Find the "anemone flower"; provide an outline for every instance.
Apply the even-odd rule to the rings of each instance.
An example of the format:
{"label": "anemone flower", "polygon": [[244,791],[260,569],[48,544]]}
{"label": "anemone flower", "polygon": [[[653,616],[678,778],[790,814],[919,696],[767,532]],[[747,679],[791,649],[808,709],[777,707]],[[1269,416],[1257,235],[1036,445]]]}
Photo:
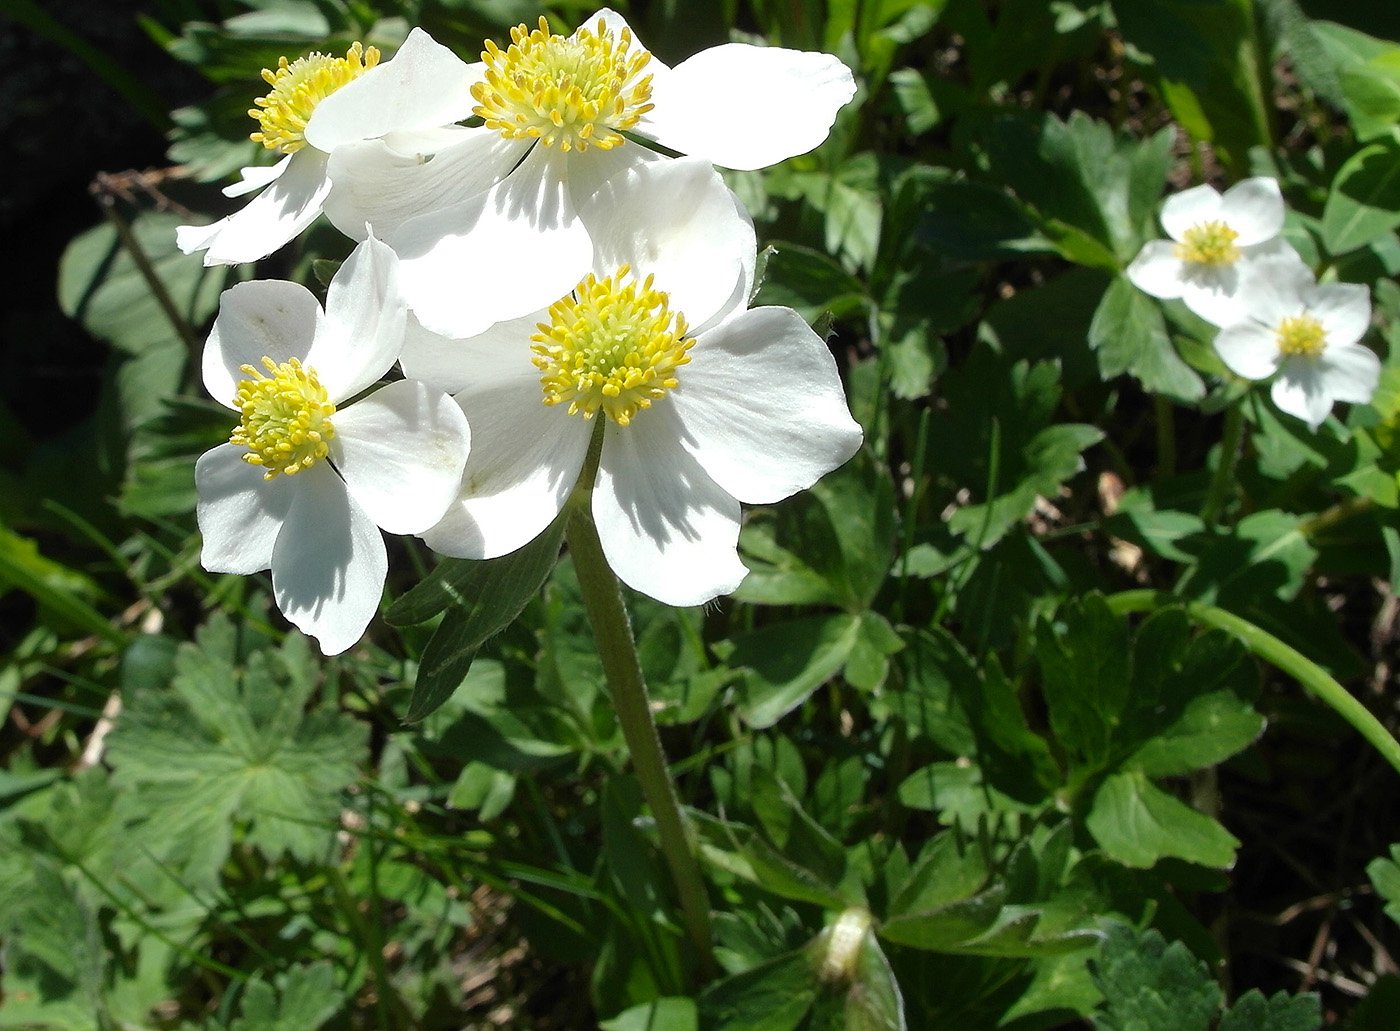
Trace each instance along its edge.
{"label": "anemone flower", "polygon": [[[272,89],[248,112],[260,125],[250,138],[282,157],[275,164],[242,168],[242,180],[223,191],[232,198],[261,190],[248,204],[233,214],[208,225],[188,225],[177,228],[177,244],[185,254],[203,250],[205,266],[255,261],[273,253],[310,225],[322,211],[334,187],[328,167],[331,154],[339,145],[374,138],[389,152],[414,161],[449,144],[464,130],[451,124],[469,115],[471,105],[462,95],[473,75],[452,53],[417,29],[394,59],[380,64],[378,49],[354,43],[343,58],[314,52],[289,62],[284,56],[276,69],[261,73]],[[351,83],[358,84],[355,107],[330,123],[323,115],[324,102]],[[442,88],[431,96],[415,97],[412,106],[402,103],[403,82],[431,77]],[[336,210],[354,222],[351,202],[343,199]],[[364,217],[359,218],[353,238],[364,239]]]}
{"label": "anemone flower", "polygon": [[549,307],[465,339],[447,339],[410,324],[401,362],[405,373],[454,392],[474,431],[461,495],[438,524],[421,535],[432,549],[454,557],[488,558],[512,552],[552,522],[576,486],[596,431],[602,434],[591,510],[608,563],[624,583],[667,604],[696,605],[733,590],[747,573],[737,554],[741,502],[770,504],[805,488],[855,454],[863,434],[850,415],[835,363],[823,340],[789,307],[747,307],[754,276],[755,240],[751,222],[708,161],[686,158],[638,166],[609,181],[583,207],[610,213],[594,242],[594,265],[571,292]]}
{"label": "anemone flower", "polygon": [[1339,283],[1317,284],[1306,266],[1289,262],[1264,267],[1245,300],[1242,319],[1222,328],[1213,343],[1223,362],[1236,374],[1255,381],[1273,377],[1270,396],[1278,409],[1301,419],[1316,431],[1336,402],[1368,403],[1379,381],[1380,361],[1376,354],[1359,342],[1371,323],[1370,293],[1364,285]]}
{"label": "anemone flower", "polygon": [[324,313],[314,294],[297,283],[267,280],[245,282],[226,290],[203,355],[203,379],[211,396],[240,415],[229,441],[204,453],[196,463],[197,519],[203,538],[201,561],[209,571],[248,574],[270,567],[276,603],[293,625],[318,640],[325,655],[340,653],[356,642],[377,609],[388,567],[381,530],[412,535],[433,526],[455,499],[469,448],[469,428],[461,409],[444,393],[412,380],[397,380],[359,397],[386,373],[398,357],[406,319],[393,252],[372,237],[357,247],[330,283]]}
{"label": "anemone flower", "polygon": [[1223,195],[1206,183],[1173,195],[1162,205],[1161,224],[1170,239],[1149,241],[1125,271],[1130,281],[1146,292],[1161,299],[1181,299],[1190,310],[1218,327],[1234,321],[1241,315],[1251,276],[1261,263],[1303,262],[1279,234],[1284,222],[1284,204],[1277,182],[1267,177],[1254,177],[1231,186]]}
{"label": "anemone flower", "polygon": [[[591,238],[601,230],[580,215],[585,201],[604,181],[639,164],[667,158],[638,139],[734,169],[755,169],[810,150],[826,139],[838,111],[856,92],[851,72],[833,55],[732,43],[702,51],[671,69],[642,48],[622,16],[606,8],[591,16],[569,37],[551,33],[543,17],[536,29],[518,25],[504,50],[487,41],[480,64],[462,65],[447,83],[427,74],[403,83],[405,111],[415,96],[435,110],[446,90],[467,86],[473,113],[483,121],[426,160],[394,149],[386,138],[336,148],[329,171],[339,187],[327,201],[326,214],[341,230],[354,236],[368,222],[403,258],[409,306],[424,325],[447,336],[464,337],[541,308],[571,288],[593,263]],[[375,87],[367,78],[341,89],[318,110],[320,129],[361,121],[360,96]],[[410,35],[396,62],[418,42]]]}

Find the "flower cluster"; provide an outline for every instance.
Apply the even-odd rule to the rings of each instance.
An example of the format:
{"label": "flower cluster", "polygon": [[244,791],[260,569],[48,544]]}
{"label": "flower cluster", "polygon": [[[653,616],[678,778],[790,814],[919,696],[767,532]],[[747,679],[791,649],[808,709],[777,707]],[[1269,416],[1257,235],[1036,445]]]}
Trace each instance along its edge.
{"label": "flower cluster", "polygon": [[1281,237],[1286,211],[1278,183],[1258,176],[1241,181],[1222,194],[1204,184],[1169,197],[1163,206],[1160,223],[1170,239],[1149,241],[1126,270],[1127,277],[1143,291],[1163,299],[1179,299],[1194,313],[1219,328],[1213,344],[1222,361],[1234,374],[1250,380],[1272,380],[1271,397],[1276,407],[1318,429],[1336,402],[1369,402],[1379,381],[1380,362],[1375,353],[1359,342],[1370,325],[1371,307],[1368,288],[1356,284],[1320,283],[1295,249]]}
{"label": "flower cluster", "polygon": [[831,55],[735,44],[714,47],[670,68],[645,51],[621,15],[603,8],[567,37],[521,24],[505,49],[487,40],[479,63],[467,63],[416,28],[390,60],[356,43],[343,58],[313,53],[263,73],[272,91],[255,103],[256,139],[283,156],[277,164],[246,169],[229,196],[262,190],[238,212],[211,226],[182,226],[177,242],[210,265],[255,261],[284,245],[321,215],[358,244],[331,281],[324,306],[299,284],[253,280],[225,291],[202,365],[208,392],[239,415],[228,442],[204,454],[196,467],[205,568],[244,574],[270,567],[277,605],[330,655],[356,642],[379,606],[388,563],[381,532],[416,535],[444,556],[496,558],[530,543],[564,508],[589,460],[597,463],[590,508],[609,564],[626,584],[668,604],[696,605],[733,590],[747,573],[737,554],[741,502],[772,503],[808,486],[852,456],[862,443],[828,347],[791,308],[748,307],[755,285],[756,242],[751,218],[714,168],[755,169],[817,147],[856,88],[850,71]]}

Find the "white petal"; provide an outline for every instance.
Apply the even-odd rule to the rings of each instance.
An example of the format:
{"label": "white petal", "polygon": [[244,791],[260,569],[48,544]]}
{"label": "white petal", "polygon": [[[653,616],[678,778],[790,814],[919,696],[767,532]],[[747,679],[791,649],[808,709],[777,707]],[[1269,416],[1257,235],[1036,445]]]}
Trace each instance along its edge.
{"label": "white petal", "polygon": [[382,239],[413,217],[440,210],[490,189],[506,176],[529,147],[529,142],[508,140],[493,130],[467,129],[451,145],[426,160],[419,154],[403,154],[384,139],[340,146],[331,157],[329,171],[333,185],[324,205],[327,218],[342,232],[354,239],[364,239],[367,222]]}
{"label": "white petal", "polygon": [[1243,180],[1226,190],[1220,201],[1220,218],[1238,234],[1235,244],[1240,247],[1254,245],[1277,236],[1284,223],[1284,204],[1278,183],[1273,178],[1256,177]]}
{"label": "white petal", "polygon": [[548,310],[542,309],[521,318],[496,323],[480,334],[464,340],[448,338],[425,329],[410,315],[399,365],[407,377],[428,383],[448,393],[454,394],[472,385],[495,380],[498,370],[507,370],[513,375],[527,373],[538,386],[537,373],[530,361],[529,342],[539,323],[549,321]]}
{"label": "white petal", "polygon": [[411,534],[421,532],[438,521],[458,494],[470,444],[470,430],[461,409],[444,393],[413,380],[401,380],[389,384],[335,414],[330,457],[348,485],[351,494],[376,524],[391,533]]}
{"label": "white petal", "polygon": [[704,157],[718,165],[738,170],[755,170],[813,149],[826,139],[839,109],[856,95],[852,72],[832,54],[728,43],[699,52],[667,72],[654,73],[652,99],[655,109],[643,117],[637,129],[673,150]]}
{"label": "white petal", "polygon": [[673,404],[683,428],[681,443],[727,493],[748,503],[773,503],[812,485],[818,478],[847,461],[859,448],[863,432],[851,417],[836,366],[826,345],[791,308],[762,307],[739,314],[697,339],[690,353],[692,361],[679,371],[680,385],[658,404]]}
{"label": "white petal", "polygon": [[591,507],[603,549],[611,568],[625,584],[666,604],[677,606],[700,605],[734,590],[748,572],[737,556],[740,504],[711,479],[679,443],[680,428],[675,413],[661,404],[642,414],[626,428],[608,424]]}
{"label": "white petal", "polygon": [[1345,283],[1321,284],[1304,294],[1307,310],[1319,322],[1326,333],[1329,344],[1344,345],[1357,343],[1370,327],[1371,317],[1370,291],[1365,285]]}
{"label": "white petal", "polygon": [[196,462],[197,520],[202,538],[201,563],[207,571],[247,575],[270,567],[276,540],[291,504],[296,489],[292,479],[281,475],[271,481],[265,480],[260,469],[242,460],[243,449],[231,444],[223,444],[204,453]]}
{"label": "white petal", "polygon": [[669,293],[671,310],[681,312],[694,330],[747,301],[756,255],[755,237],[751,219],[711,165],[702,158],[684,158],[638,166],[606,182],[582,207],[581,214],[594,244],[594,270],[601,275],[612,274],[621,264],[629,264],[638,279],[654,274],[656,288]]}
{"label": "white petal", "polygon": [[219,310],[202,354],[202,373],[206,388],[214,399],[231,409],[239,381],[248,378],[241,367],[248,364],[263,372],[261,358],[268,357],[279,364],[294,356],[302,360],[309,353],[323,317],[319,302],[311,292],[299,284],[275,280],[254,280],[235,285],[221,294]]}
{"label": "white petal", "polygon": [[1254,320],[1249,319],[1226,326],[1217,333],[1214,343],[1215,349],[1227,367],[1237,375],[1254,380],[1266,379],[1277,371],[1281,360],[1281,354],[1274,330]]}
{"label": "white petal", "polygon": [[1241,277],[1240,263],[1228,266],[1214,266],[1184,262],[1181,298],[1191,311],[1216,326],[1227,326],[1248,317],[1254,309],[1249,302],[1249,293],[1240,289]]}
{"label": "white petal", "polygon": [[1184,285],[1185,262],[1175,255],[1175,244],[1164,239],[1147,242],[1126,269],[1127,278],[1137,287],[1152,296],[1164,299],[1180,298]]}
{"label": "white petal", "polygon": [[501,320],[517,318],[548,306],[573,289],[589,269],[592,247],[585,225],[578,219],[563,177],[563,155],[555,154],[555,148],[535,146],[522,164],[500,184],[488,192],[439,212],[411,219],[388,237],[401,259],[407,301],[423,326],[454,339],[472,336]]}
{"label": "white petal", "polygon": [[1285,240],[1277,239],[1244,249],[1242,256],[1234,265],[1238,278],[1235,290],[1238,302],[1252,318],[1274,327],[1282,319],[1302,314],[1307,298],[1313,295],[1315,280],[1312,271]]}
{"label": "white petal", "polygon": [[1378,384],[1381,370],[1380,360],[1376,354],[1362,345],[1351,345],[1328,346],[1319,360],[1326,390],[1334,400],[1352,403],[1369,403]]}
{"label": "white petal", "polygon": [[1326,389],[1318,364],[1311,359],[1300,357],[1292,357],[1283,363],[1279,376],[1272,385],[1271,398],[1279,409],[1308,423],[1311,429],[1316,430],[1330,413],[1334,400]]}
{"label": "white petal", "polygon": [[241,180],[225,187],[220,191],[226,196],[232,198],[242,196],[262,188],[281,176],[293,156],[288,154],[272,165],[260,166],[248,166],[240,170]]}
{"label": "white petal", "polygon": [[315,368],[331,402],[338,404],[379,380],[400,356],[407,313],[401,291],[397,257],[387,245],[372,237],[357,245],[334,276],[328,288],[323,323],[304,362]]}
{"label": "white petal", "polygon": [[379,529],[349,495],[344,483],[326,463],[319,463],[295,476],[298,489],[274,549],[271,565],[275,598],[281,611],[299,630],[317,639],[324,654],[335,655],[355,644],[377,611],[387,570],[387,552]]}
{"label": "white petal", "polygon": [[305,136],[310,145],[328,153],[347,143],[378,137],[394,131],[432,127],[457,122],[470,115],[475,103],[468,90],[480,76],[480,65],[468,65],[420,28],[414,27],[392,59],[368,70],[318,103],[307,124]]}
{"label": "white petal", "polygon": [[206,266],[256,261],[278,250],[314,221],[319,214],[331,184],[326,172],[326,154],[307,146],[292,155],[281,175],[239,211],[208,227],[190,227],[202,230],[177,234],[177,243],[186,254],[207,247],[203,261]]}
{"label": "white petal", "polygon": [[1173,239],[1179,241],[1183,239],[1186,231],[1199,223],[1221,219],[1221,195],[1206,183],[1169,196],[1163,204],[1160,220],[1164,231]]}
{"label": "white petal", "polygon": [[462,494],[440,523],[421,537],[431,548],[445,555],[475,559],[492,558],[512,552],[537,537],[561,510],[577,482],[595,423],[544,404],[538,374],[524,353],[514,373],[498,366],[477,384],[456,396],[472,427],[472,447],[463,478]]}

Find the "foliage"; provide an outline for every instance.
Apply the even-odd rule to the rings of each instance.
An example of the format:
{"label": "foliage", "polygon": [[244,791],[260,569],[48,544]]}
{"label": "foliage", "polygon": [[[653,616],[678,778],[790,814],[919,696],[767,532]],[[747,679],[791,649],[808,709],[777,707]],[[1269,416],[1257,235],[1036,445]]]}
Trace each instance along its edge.
{"label": "foliage", "polygon": [[[61,309],[102,345],[99,397],[67,433],[46,436],[0,407],[0,601],[6,612],[0,680],[0,1027],[272,1030],[604,1027],[610,1031],[1097,1027],[1101,1031],[1300,1031],[1394,1027],[1400,834],[1393,812],[1395,583],[1400,582],[1400,43],[1351,25],[1353,11],[1277,0],[879,0],[795,3],[688,0],[618,5],[667,63],[729,38],[837,53],[861,85],[821,148],[759,172],[726,172],[766,247],[756,304],[792,305],[827,335],[867,441],[860,455],[804,494],[747,512],[739,549],[751,572],[733,598],[696,610],[626,596],[654,711],[701,860],[714,922],[714,970],[687,938],[651,811],[637,787],[559,522],[528,548],[489,563],[437,559],[415,539],[394,540],[383,615],[356,649],[325,662],[278,615],[267,578],[211,575],[200,569],[192,462],[230,429],[198,387],[198,353],[222,289],[252,272],[207,267],[174,247],[174,225],[232,210],[218,188],[257,156],[246,111],[278,57],[366,42],[391,53],[415,24],[467,57],[540,10],[516,0],[185,0],[145,5],[145,31],[209,84],[198,105],[173,111],[168,159],[180,172],[129,197],[107,195],[102,222],[72,240],[55,275]],[[1178,302],[1150,298],[1125,276],[1170,191],[1256,175],[1277,178],[1290,210],[1283,234],[1324,280],[1369,287],[1383,380],[1371,401],[1337,409],[1315,433],[1225,367],[1211,346],[1215,329]],[[316,230],[257,267],[321,290],[314,267],[346,257],[346,241]],[[571,0],[544,8],[559,28],[594,10]],[[102,59],[114,82],[142,81]]]}

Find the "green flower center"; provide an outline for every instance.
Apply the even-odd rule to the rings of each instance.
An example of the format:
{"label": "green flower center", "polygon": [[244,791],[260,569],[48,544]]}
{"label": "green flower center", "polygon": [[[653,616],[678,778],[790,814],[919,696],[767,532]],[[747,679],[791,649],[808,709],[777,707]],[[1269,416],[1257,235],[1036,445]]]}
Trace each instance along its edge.
{"label": "green flower center", "polygon": [[264,468],[264,479],[273,480],[280,474],[292,475],[309,467],[328,455],[328,442],[335,436],[330,417],[336,410],[312,368],[303,366],[295,357],[280,365],[263,356],[262,364],[271,377],[250,364],[240,367],[250,378],[239,381],[234,401],[241,414],[240,424],[232,432],[229,442],[247,449],[242,460]]}
{"label": "green flower center", "polygon": [[640,75],[651,55],[640,49],[629,54],[631,32],[625,28],[616,40],[600,18],[596,32],[582,27],[571,37],[549,34],[547,20],[541,15],[538,29],[531,31],[523,24],[511,30],[512,43],[504,52],[488,39],[481,57],[486,66],[483,80],[471,88],[478,105],[473,112],[484,120],[485,125],[512,139],[536,139],[548,146],[558,145],[562,151],[585,150],[591,145],[606,150],[626,142],[620,131],[630,129],[650,110],[651,76]]}
{"label": "green flower center", "polygon": [[694,341],[685,337],[687,326],[682,314],[670,312],[667,293],[654,290],[651,275],[639,286],[634,279],[623,282],[631,269],[623,264],[614,275],[600,281],[590,273],[573,291],[550,308],[551,325],[540,323],[532,341],[546,406],[569,402],[568,414],[591,419],[600,407],[619,426],[628,426],[637,413],[678,386],[677,369],[691,360],[687,353]]}
{"label": "green flower center", "polygon": [[354,42],[344,58],[314,52],[289,63],[285,57],[280,58],[277,70],[262,69],[262,76],[273,88],[268,94],[254,101],[256,106],[247,113],[260,124],[260,130],[249,135],[251,139],[283,154],[291,154],[305,146],[304,130],[319,102],[378,63],[380,54],[375,47],[363,48],[359,42]]}

